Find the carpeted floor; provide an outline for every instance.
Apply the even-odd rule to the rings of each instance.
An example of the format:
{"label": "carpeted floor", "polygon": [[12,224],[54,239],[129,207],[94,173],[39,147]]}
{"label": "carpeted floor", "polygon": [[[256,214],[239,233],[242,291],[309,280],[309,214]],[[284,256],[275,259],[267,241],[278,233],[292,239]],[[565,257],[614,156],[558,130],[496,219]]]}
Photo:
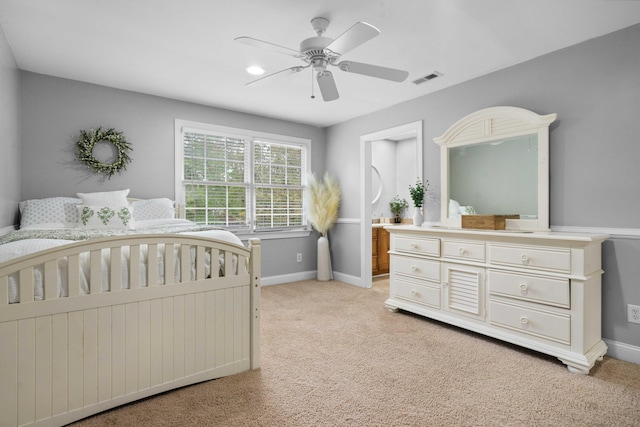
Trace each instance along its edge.
{"label": "carpeted floor", "polygon": [[607,357],[596,365],[588,376],[572,374],[557,359],[497,341],[444,324],[405,313],[392,313],[383,308],[389,285],[387,280],[374,282],[374,289],[363,289],[335,281],[325,282],[307,281],[262,288],[262,369],[183,388],[106,412],[73,424],[79,426],[334,426],[640,426],[640,366]]}

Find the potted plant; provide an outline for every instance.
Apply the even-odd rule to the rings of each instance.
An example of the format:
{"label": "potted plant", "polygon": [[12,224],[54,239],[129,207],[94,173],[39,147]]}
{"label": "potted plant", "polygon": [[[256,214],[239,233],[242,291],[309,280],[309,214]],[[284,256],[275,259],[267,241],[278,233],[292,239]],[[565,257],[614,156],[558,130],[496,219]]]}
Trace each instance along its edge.
{"label": "potted plant", "polygon": [[416,209],[413,220],[414,225],[421,225],[423,221],[423,216],[422,209],[424,202],[425,195],[428,190],[429,182],[423,183],[418,177],[415,186],[409,184],[409,191],[414,205]]}
{"label": "potted plant", "polygon": [[332,274],[329,243],[327,233],[337,220],[341,194],[339,183],[326,172],[323,180],[319,180],[311,173],[308,178],[308,208],[307,217],[312,227],[321,235],[318,240],[317,245],[317,279],[321,281],[327,281],[332,278]]}
{"label": "potted plant", "polygon": [[405,199],[401,199],[397,194],[390,202],[389,204],[391,212],[394,214],[394,223],[400,223],[401,221],[400,216],[401,212],[409,206],[407,201]]}

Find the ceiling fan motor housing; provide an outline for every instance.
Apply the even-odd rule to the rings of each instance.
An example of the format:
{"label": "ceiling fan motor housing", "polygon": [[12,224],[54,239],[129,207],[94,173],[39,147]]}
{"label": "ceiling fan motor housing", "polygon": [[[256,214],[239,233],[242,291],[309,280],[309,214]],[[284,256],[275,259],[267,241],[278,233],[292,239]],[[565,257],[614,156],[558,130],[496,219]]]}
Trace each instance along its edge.
{"label": "ceiling fan motor housing", "polygon": [[315,37],[307,38],[300,43],[300,52],[304,55],[304,59],[306,62],[311,64],[315,71],[323,71],[329,63],[332,63],[338,59],[340,55],[324,49],[333,42],[333,39],[327,37],[317,36]]}
{"label": "ceiling fan motor housing", "polygon": [[300,43],[300,52],[304,54],[308,58],[315,56],[321,55],[325,55],[324,49],[334,40],[327,37],[317,36],[315,37],[311,37],[304,40]]}

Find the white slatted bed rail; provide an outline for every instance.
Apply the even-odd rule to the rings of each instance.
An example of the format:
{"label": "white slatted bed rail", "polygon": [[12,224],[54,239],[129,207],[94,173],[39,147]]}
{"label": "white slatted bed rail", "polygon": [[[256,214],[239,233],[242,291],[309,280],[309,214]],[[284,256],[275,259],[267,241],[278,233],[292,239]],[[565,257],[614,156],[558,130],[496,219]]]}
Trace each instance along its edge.
{"label": "white slatted bed rail", "polygon": [[[250,239],[249,248],[193,235],[162,235],[154,234],[117,237],[83,241],[43,251],[0,264],[0,426],[44,425],[59,426],[120,405],[182,386],[258,368],[260,364],[259,336],[260,324],[260,240]],[[165,256],[163,283],[158,284],[158,268],[146,268],[148,286],[141,286],[139,266],[164,252],[168,255],[177,251],[179,257]],[[63,258],[68,264],[69,297],[58,297],[57,262]],[[81,292],[79,267],[82,254],[89,254],[89,294]],[[33,278],[36,267],[42,269],[44,280],[44,300],[35,300]],[[9,304],[9,277],[19,275],[20,303]],[[104,291],[101,285],[104,250],[109,251],[109,289]],[[129,283],[121,284],[121,254],[128,250]],[[188,269],[175,277],[176,262],[182,266],[190,265],[195,252],[195,278]],[[213,261],[210,278],[205,275],[205,254]],[[217,261],[219,254],[224,254],[223,275],[218,274]],[[148,257],[140,256],[140,247],[148,248]],[[237,270],[233,266],[233,259],[237,260]]]}

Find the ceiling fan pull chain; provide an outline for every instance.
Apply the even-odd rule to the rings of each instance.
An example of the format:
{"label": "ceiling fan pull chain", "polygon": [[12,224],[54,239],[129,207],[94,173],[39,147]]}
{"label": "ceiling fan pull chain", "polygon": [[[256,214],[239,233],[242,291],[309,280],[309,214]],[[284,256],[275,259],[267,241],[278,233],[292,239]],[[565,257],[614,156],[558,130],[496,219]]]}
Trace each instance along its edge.
{"label": "ceiling fan pull chain", "polygon": [[314,71],[312,68],[311,75],[311,99],[315,99],[314,90]]}

